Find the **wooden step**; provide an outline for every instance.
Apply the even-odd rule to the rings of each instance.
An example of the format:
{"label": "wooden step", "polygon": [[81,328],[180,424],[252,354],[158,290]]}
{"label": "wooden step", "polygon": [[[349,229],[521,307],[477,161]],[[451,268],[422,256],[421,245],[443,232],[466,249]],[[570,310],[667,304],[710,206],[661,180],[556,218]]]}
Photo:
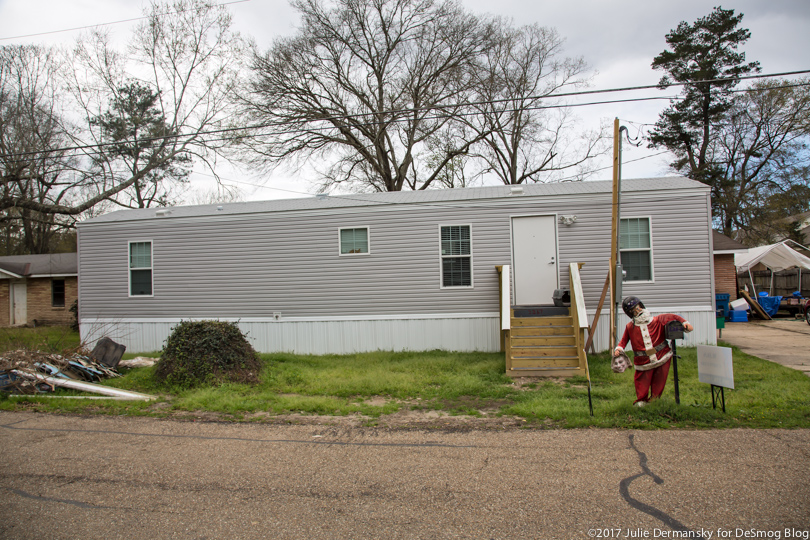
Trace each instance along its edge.
{"label": "wooden step", "polygon": [[542,335],[520,336],[513,336],[511,339],[511,343],[512,347],[552,346],[568,346],[572,347],[576,345],[576,338],[572,335],[564,334],[562,335]]}
{"label": "wooden step", "polygon": [[538,337],[571,336],[575,336],[573,326],[550,326],[548,327],[519,327],[511,329],[511,336],[516,337]]}
{"label": "wooden step", "polygon": [[566,326],[573,326],[573,318],[570,316],[557,316],[553,317],[541,317],[511,318],[511,328],[530,327]]}
{"label": "wooden step", "polygon": [[512,377],[559,377],[584,376],[584,370],[578,367],[574,368],[523,368],[507,370],[506,375]]}
{"label": "wooden step", "polygon": [[549,357],[547,358],[513,358],[511,364],[511,369],[548,369],[571,368],[579,368],[579,359],[576,357]]}
{"label": "wooden step", "polygon": [[535,358],[552,357],[572,357],[577,358],[577,351],[574,346],[566,347],[545,346],[523,347],[513,347],[511,349],[511,354],[512,358],[524,358],[531,357]]}

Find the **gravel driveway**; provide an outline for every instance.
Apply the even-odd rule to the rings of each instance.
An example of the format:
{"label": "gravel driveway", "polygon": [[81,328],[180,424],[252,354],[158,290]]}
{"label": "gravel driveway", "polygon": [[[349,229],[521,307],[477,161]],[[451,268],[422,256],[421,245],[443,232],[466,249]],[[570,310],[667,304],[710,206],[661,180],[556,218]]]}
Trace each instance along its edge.
{"label": "gravel driveway", "polygon": [[776,319],[769,321],[762,321],[756,320],[743,323],[726,323],[726,327],[722,331],[722,336],[719,340],[740,348],[744,352],[801,371],[810,376],[810,326],[804,320],[794,319]]}

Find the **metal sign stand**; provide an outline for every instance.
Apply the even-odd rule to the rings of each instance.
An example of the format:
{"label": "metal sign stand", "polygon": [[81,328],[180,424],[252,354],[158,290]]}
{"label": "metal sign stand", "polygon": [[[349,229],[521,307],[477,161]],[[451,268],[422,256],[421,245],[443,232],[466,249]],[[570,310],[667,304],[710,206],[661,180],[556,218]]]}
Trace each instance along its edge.
{"label": "metal sign stand", "polygon": [[722,410],[725,414],[726,411],[725,406],[724,391],[724,387],[711,384],[712,401],[713,409],[717,409],[717,404],[718,400],[721,404]]}
{"label": "metal sign stand", "polygon": [[680,358],[677,354],[676,339],[683,339],[684,335],[684,328],[682,323],[678,321],[670,321],[665,327],[665,338],[670,340],[670,347],[672,351],[672,361],[675,397],[676,404],[680,404],[678,368],[677,361]]}
{"label": "metal sign stand", "polygon": [[698,359],[698,375],[699,381],[710,385],[713,409],[716,409],[719,402],[724,413],[726,413],[724,389],[727,387],[734,390],[733,363],[732,348],[703,345],[697,345]]}
{"label": "metal sign stand", "polygon": [[680,358],[677,354],[675,338],[671,340],[672,358],[673,372],[674,380],[674,384],[675,398],[676,404],[680,404],[679,390],[679,386],[678,367],[677,360]]}

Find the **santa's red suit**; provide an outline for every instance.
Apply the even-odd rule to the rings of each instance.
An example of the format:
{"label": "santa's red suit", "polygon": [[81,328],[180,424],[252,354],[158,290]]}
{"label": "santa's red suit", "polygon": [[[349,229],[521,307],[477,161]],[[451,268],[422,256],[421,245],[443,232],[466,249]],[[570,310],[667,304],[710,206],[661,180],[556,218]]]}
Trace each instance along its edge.
{"label": "santa's red suit", "polygon": [[664,314],[653,317],[647,325],[638,325],[634,322],[628,322],[618,348],[624,349],[629,342],[635,354],[633,362],[635,369],[634,381],[636,392],[636,402],[659,398],[664,390],[670,367],[672,352],[665,338],[665,327],[668,322],[674,321],[687,322],[681,317],[674,314]]}

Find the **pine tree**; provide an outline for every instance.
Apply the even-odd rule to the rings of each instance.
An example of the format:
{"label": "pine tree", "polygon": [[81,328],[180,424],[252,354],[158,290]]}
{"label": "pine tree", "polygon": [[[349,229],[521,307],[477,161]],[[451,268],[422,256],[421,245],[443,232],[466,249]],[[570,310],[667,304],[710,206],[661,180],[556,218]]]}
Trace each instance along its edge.
{"label": "pine tree", "polygon": [[683,84],[683,96],[663,111],[650,135],[650,146],[654,148],[664,147],[676,154],[676,160],[672,165],[675,170],[689,177],[711,185],[721,181],[722,175],[712,158],[712,140],[715,136],[715,126],[732,106],[733,98],[732,92],[739,82],[739,77],[760,71],[759,62],[745,62],[745,53],[737,51],[750,37],[750,30],[738,27],[744,14],[716,7],[710,15],[699,19],[693,24],[682,22],[665,37],[670,49],[661,52],[653,61],[652,67],[666,72],[658,84],[663,89],[676,82]]}

